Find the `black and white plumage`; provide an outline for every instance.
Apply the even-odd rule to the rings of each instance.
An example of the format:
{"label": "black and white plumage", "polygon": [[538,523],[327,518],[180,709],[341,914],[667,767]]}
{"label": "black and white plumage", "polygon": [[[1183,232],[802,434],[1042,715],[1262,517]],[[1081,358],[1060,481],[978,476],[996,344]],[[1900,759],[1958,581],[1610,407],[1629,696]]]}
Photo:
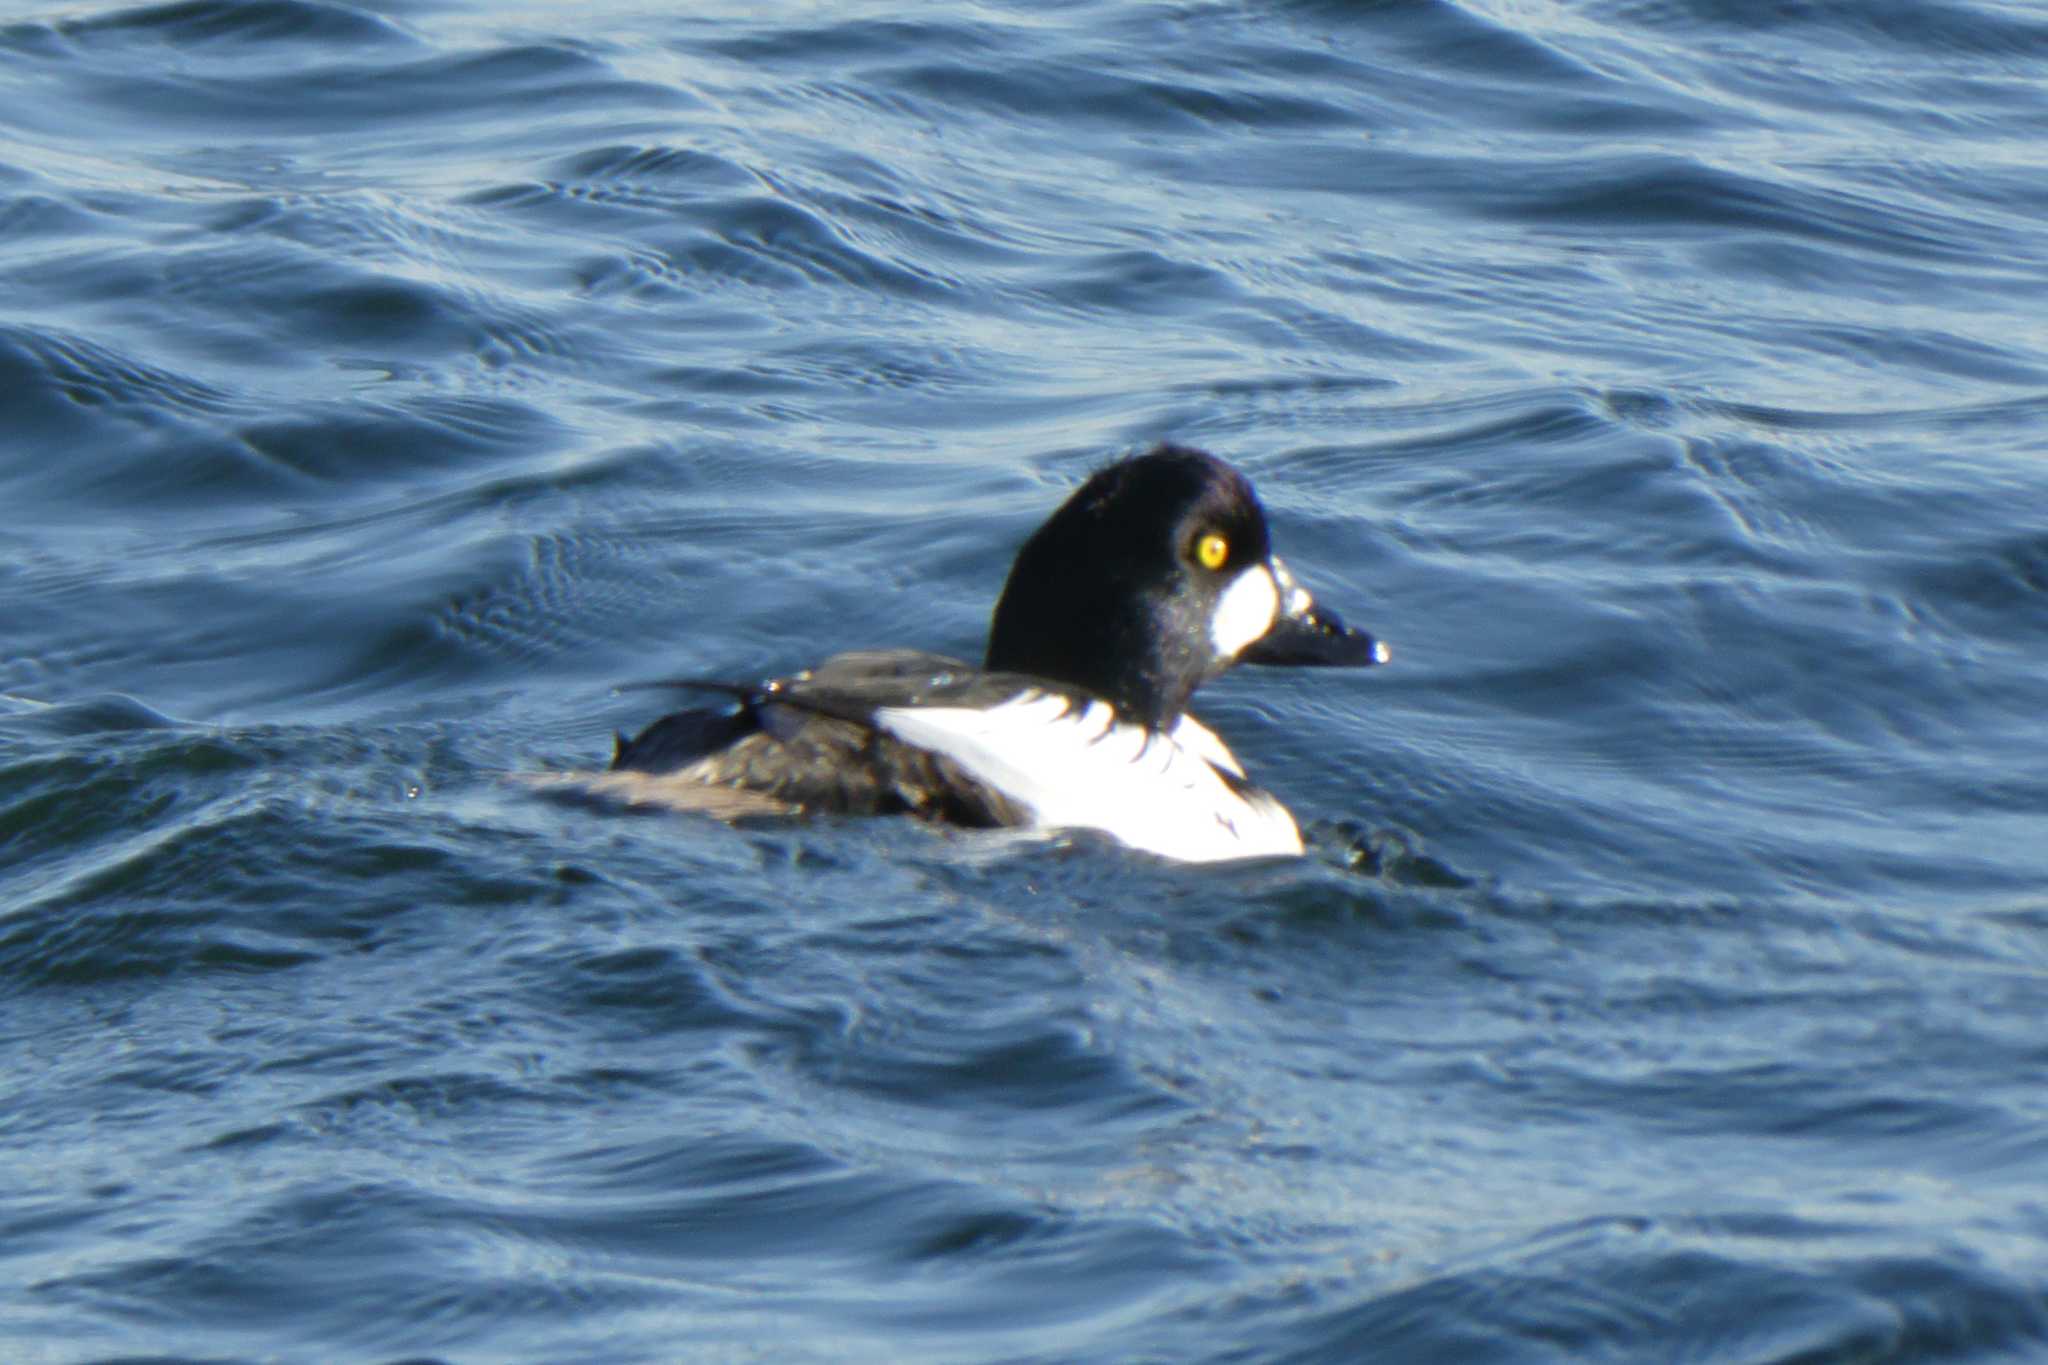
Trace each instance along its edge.
{"label": "black and white plumage", "polygon": [[1096,828],[1136,848],[1188,862],[1301,853],[1297,824],[1277,799],[1251,783],[1224,743],[1185,711],[1198,686],[1239,662],[1305,666],[1362,666],[1386,661],[1387,648],[1320,609],[1271,551],[1265,516],[1248,482],[1230,466],[1194,449],[1164,445],[1096,473],[1024,544],[995,609],[983,667],[915,650],[842,653],[813,669],[753,686],[695,680],[671,685],[724,697],[724,706],[665,715],[632,739],[621,736],[611,771],[554,783],[636,804],[708,811],[724,817],[773,813],[905,814],[966,827]]}

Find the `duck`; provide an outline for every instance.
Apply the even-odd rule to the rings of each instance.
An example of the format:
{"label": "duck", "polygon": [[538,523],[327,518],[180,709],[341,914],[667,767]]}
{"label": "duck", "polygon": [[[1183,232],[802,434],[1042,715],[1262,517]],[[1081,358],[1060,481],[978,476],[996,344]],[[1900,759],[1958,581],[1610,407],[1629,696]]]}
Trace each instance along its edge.
{"label": "duck", "polygon": [[646,685],[698,693],[710,703],[661,716],[634,735],[619,734],[608,772],[561,776],[580,794],[637,806],[703,812],[714,816],[895,815],[972,829],[1093,830],[1149,855],[1195,863],[1303,854],[1300,826],[1279,799],[1253,783],[1223,740],[1188,712],[1196,689],[1235,666],[1358,668],[1389,662],[1389,646],[1320,605],[1271,548],[1268,520],[1250,482],[1231,465],[1201,450],[1168,442],[1097,470],[1059,506],[1018,551],[992,614],[981,665],[914,649],[861,650],[838,654],[811,668],[751,684],[693,677]]}

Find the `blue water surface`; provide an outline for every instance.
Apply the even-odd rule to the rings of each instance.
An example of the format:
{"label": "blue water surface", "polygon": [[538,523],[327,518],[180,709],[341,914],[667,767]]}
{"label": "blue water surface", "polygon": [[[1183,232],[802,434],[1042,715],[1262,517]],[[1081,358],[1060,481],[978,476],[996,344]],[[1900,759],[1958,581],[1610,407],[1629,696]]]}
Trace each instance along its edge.
{"label": "blue water surface", "polygon": [[[2048,14],[2032,0],[1452,0],[922,5],[382,0],[17,3],[0,18],[0,1360],[2014,1362],[2048,1358]],[[1214,449],[1258,481],[1287,559],[1325,599],[1393,644],[1388,669],[1225,678],[1199,710],[1312,828],[1310,858],[1215,867],[1170,866],[1083,837],[1036,843],[872,821],[735,827],[551,804],[505,775],[592,767],[667,700],[620,684],[679,675],[766,676],[846,647],[903,645],[973,656],[1014,547],[1091,468],[1165,437]]]}

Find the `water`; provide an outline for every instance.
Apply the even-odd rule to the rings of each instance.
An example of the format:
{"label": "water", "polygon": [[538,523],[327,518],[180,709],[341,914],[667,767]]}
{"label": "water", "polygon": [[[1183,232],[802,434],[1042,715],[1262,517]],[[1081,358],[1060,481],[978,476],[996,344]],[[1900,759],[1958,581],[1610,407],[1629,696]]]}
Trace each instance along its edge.
{"label": "water", "polygon": [[[0,1359],[2019,1362],[2048,1351],[2048,100],[2048,10],[2018,2],[1637,0],[917,7],[263,3],[13,5],[0,40]],[[1225,679],[1199,711],[1315,830],[1314,857],[1281,865],[1175,868],[1084,840],[1049,847],[872,822],[750,829],[550,806],[500,774],[590,765],[662,700],[617,684],[680,673],[764,675],[855,645],[974,652],[1013,547],[1088,469],[1164,436],[1214,448],[1259,481],[1284,554],[1327,601],[1394,644],[1387,670]]]}

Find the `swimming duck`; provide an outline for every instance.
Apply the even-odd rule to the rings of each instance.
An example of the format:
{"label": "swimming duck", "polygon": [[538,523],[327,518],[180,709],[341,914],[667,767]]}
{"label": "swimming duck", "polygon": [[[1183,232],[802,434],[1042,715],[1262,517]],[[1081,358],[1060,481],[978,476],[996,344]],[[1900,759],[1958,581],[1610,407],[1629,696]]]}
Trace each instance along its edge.
{"label": "swimming duck", "polygon": [[726,816],[806,813],[903,814],[966,827],[1092,828],[1159,856],[1195,862],[1302,853],[1297,822],[1274,796],[1253,784],[1223,741],[1186,711],[1195,689],[1236,664],[1357,667],[1387,662],[1388,647],[1319,607],[1270,548],[1267,520],[1249,482],[1231,466],[1201,451],[1168,443],[1095,472],[1022,546],[995,607],[983,666],[912,650],[842,652],[812,669],[752,685],[696,679],[662,685],[720,695],[722,704],[670,714],[618,742],[611,770],[579,784],[587,793]]}

